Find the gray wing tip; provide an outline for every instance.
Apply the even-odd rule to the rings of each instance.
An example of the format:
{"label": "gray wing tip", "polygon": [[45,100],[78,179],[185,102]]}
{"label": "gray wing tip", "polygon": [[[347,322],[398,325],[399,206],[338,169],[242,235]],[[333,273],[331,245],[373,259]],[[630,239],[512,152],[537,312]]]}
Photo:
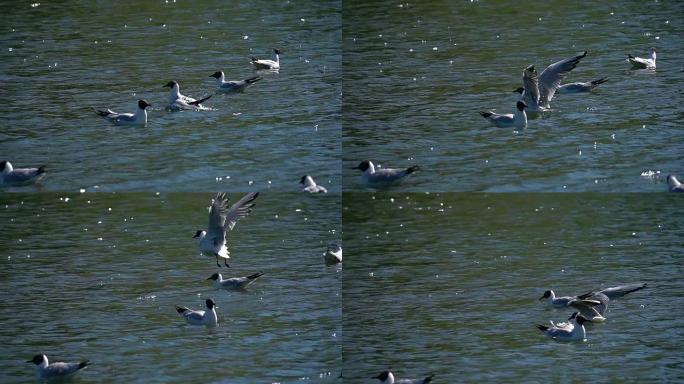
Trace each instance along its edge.
{"label": "gray wing tip", "polygon": [[492,114],[493,113],[489,112],[480,111],[479,113],[482,117],[487,118],[491,116]]}
{"label": "gray wing tip", "polygon": [[548,328],[549,330],[549,327],[544,325],[537,325],[539,324],[535,325],[540,331],[545,332]]}
{"label": "gray wing tip", "polygon": [[85,361],[80,362],[78,368],[78,369],[82,369],[91,364],[90,360],[83,360]]}

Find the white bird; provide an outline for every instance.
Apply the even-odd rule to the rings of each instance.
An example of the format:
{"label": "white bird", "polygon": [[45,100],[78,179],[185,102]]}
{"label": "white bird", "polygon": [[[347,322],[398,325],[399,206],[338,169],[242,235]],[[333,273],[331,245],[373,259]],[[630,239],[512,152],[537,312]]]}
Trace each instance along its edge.
{"label": "white bird", "polygon": [[224,72],[218,71],[209,77],[213,77],[217,79],[217,90],[220,92],[242,92],[248,87],[252,85],[263,78],[256,76],[242,80],[226,81],[225,78]]}
{"label": "white bird", "polygon": [[523,129],[527,127],[527,116],[525,112],[527,105],[521,101],[516,102],[516,109],[514,114],[499,114],[491,111],[487,112],[479,112],[481,116],[488,120],[493,125],[500,128],[513,127]]}
{"label": "white bird", "polygon": [[546,335],[557,341],[583,341],[586,336],[586,331],[583,324],[587,320],[581,315],[577,315],[572,320],[574,324],[573,324],[572,328],[568,327],[551,327],[543,325],[537,325],[536,327]]}
{"label": "white bird", "polygon": [[553,290],[548,290],[538,299],[541,300],[546,299],[549,304],[556,308],[564,308],[570,306],[571,303],[575,301],[584,301],[584,304],[589,305],[599,305],[600,302],[593,300],[583,299],[579,296],[568,296],[556,297],[556,296]]}
{"label": "white bird", "polygon": [[404,169],[384,168],[376,170],[374,164],[369,160],[363,160],[358,166],[351,168],[362,171],[361,182],[366,185],[375,187],[386,186],[398,181],[420,169],[420,166],[414,166]]}
{"label": "white bird", "polygon": [[523,86],[524,90],[520,99],[528,105],[528,112],[537,112],[549,109],[549,104],[560,85],[561,81],[571,70],[575,68],[582,58],[588,54],[584,50],[583,54],[568,58],[557,62],[548,66],[537,78],[537,73],[533,65],[528,66],[523,72]]}
{"label": "white bird", "polygon": [[282,52],[279,50],[274,48],[272,51],[272,56],[271,60],[265,59],[258,59],[254,57],[251,57],[251,62],[255,67],[257,69],[277,70],[280,68],[279,61],[279,54]]}
{"label": "white bird", "polygon": [[[607,288],[600,291],[586,293],[578,296],[578,300],[572,301],[568,305],[579,310],[582,316],[586,318],[587,321],[596,322],[605,320],[605,315],[610,301],[620,298],[630,293],[638,291],[647,287],[647,283],[637,283]],[[584,303],[588,300],[593,301],[598,301],[599,305],[587,305]]]}
{"label": "white bird", "polygon": [[264,274],[260,272],[248,276],[240,277],[236,277],[224,279],[220,273],[215,273],[206,280],[213,280],[213,288],[218,289],[239,290],[244,289],[251,284],[258,278]]}
{"label": "white bird", "polygon": [[336,243],[330,243],[324,255],[325,262],[330,265],[340,263],[342,262],[342,246]]}
{"label": "white bird", "polygon": [[567,83],[562,85],[558,88],[557,93],[562,94],[567,94],[578,93],[589,92],[593,89],[599,85],[608,81],[608,78],[601,78],[596,80],[588,82],[579,82]]}
{"label": "white bird", "polygon": [[646,58],[635,57],[629,53],[627,60],[634,68],[645,69],[656,69],[656,48],[652,47],[650,49],[650,58],[646,59]]}
{"label": "white bird", "polygon": [[178,83],[174,81],[170,81],[163,87],[167,87],[171,88],[169,100],[169,104],[167,109],[175,111],[182,110],[198,110],[204,107],[200,104],[213,96],[211,95],[206,97],[198,100],[188,96],[182,95],[180,92]]}
{"label": "white bird", "polygon": [[205,301],[207,310],[192,310],[186,307],[175,306],[176,310],[179,314],[185,318],[186,322],[192,325],[203,325],[209,327],[213,327],[218,325],[218,318],[215,309],[217,306],[212,299],[208,299]]}
{"label": "white bird", "polygon": [[575,324],[573,320],[576,316],[580,314],[579,312],[573,312],[567,321],[555,323],[551,320],[549,321],[552,327],[559,328],[561,328],[571,330],[573,329]]}
{"label": "white bird", "polygon": [[300,184],[304,185],[303,192],[314,193],[327,193],[327,189],[321,185],[317,185],[311,176],[307,175],[303,176],[300,181]]}
{"label": "white bird", "polygon": [[678,180],[676,176],[672,175],[668,175],[667,177],[667,181],[670,192],[684,192],[684,184],[683,184]]}
{"label": "white bird", "polygon": [[138,102],[138,110],[134,113],[118,113],[109,109],[105,110],[95,110],[96,114],[102,117],[106,120],[116,125],[126,125],[147,126],[147,114],[146,107],[153,106],[141,98]]}
{"label": "white bird", "polygon": [[221,268],[218,259],[220,257],[224,259],[224,264],[229,267],[227,261],[230,257],[226,244],[226,232],[232,230],[239,219],[246,217],[250,213],[255,201],[260,192],[252,192],[247,194],[234,204],[228,210],[227,206],[228,198],[225,193],[218,193],[212,202],[209,215],[209,222],[207,230],[198,230],[193,238],[199,238],[198,245],[202,253],[209,256],[215,256],[217,264]]}
{"label": "white bird", "polygon": [[26,184],[37,181],[44,177],[45,173],[45,164],[37,168],[19,168],[15,169],[9,161],[0,161],[0,166],[2,169],[2,173],[0,176],[0,185],[17,185]]}
{"label": "white bird", "polygon": [[434,373],[422,379],[396,379],[391,371],[384,371],[374,378],[380,380],[384,384],[427,384],[432,382],[434,375]]}
{"label": "white bird", "polygon": [[45,380],[55,378],[61,378],[72,374],[84,368],[90,364],[89,359],[78,363],[71,363],[57,362],[50,364],[46,355],[44,354],[39,354],[34,356],[32,360],[28,360],[25,362],[36,364],[36,375],[39,380]]}

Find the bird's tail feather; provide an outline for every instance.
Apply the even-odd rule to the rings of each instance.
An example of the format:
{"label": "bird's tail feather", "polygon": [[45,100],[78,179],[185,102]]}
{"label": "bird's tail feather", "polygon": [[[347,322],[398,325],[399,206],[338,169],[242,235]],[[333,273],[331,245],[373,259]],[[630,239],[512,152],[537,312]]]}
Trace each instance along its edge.
{"label": "bird's tail feather", "polygon": [[253,280],[263,275],[265,273],[260,272],[247,276],[248,279]]}
{"label": "bird's tail feather", "polygon": [[46,172],[45,170],[46,166],[45,165],[41,165],[38,169],[37,173],[39,174],[39,175],[44,173]]}
{"label": "bird's tail feather", "polygon": [[479,113],[482,117],[487,118],[491,116],[492,114],[493,113],[489,112],[480,111]]}
{"label": "bird's tail feather", "polygon": [[406,169],[406,174],[410,174],[416,171],[420,170],[420,166],[415,165],[417,166],[412,166]]}
{"label": "bird's tail feather", "polygon": [[259,76],[254,76],[256,77],[252,77],[244,80],[249,84],[252,84],[263,79]]}
{"label": "bird's tail feather", "polygon": [[89,365],[90,365],[90,361],[89,360],[85,360],[85,361],[80,362],[78,368],[78,369],[82,369]]}
{"label": "bird's tail feather", "polygon": [[175,306],[176,310],[179,314],[182,314],[188,310],[189,310],[189,309],[185,307]]}
{"label": "bird's tail feather", "polygon": [[213,96],[211,95],[210,95],[206,97],[189,103],[191,105],[198,106],[203,102],[207,100]]}
{"label": "bird's tail feather", "polygon": [[537,328],[543,332],[547,330],[548,329],[550,328],[548,326],[540,325],[536,325]]}
{"label": "bird's tail feather", "polygon": [[607,79],[609,78],[600,78],[600,79],[592,81],[591,80],[591,84],[595,86],[603,83],[609,80]]}

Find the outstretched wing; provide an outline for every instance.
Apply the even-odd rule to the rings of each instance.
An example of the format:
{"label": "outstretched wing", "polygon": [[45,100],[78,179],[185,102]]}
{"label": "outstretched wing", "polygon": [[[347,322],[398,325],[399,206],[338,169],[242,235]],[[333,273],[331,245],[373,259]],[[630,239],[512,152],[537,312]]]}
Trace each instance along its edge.
{"label": "outstretched wing", "polygon": [[224,230],[232,230],[239,219],[246,217],[251,211],[251,208],[255,205],[253,202],[258,196],[260,192],[252,192],[247,194],[234,204],[230,208],[225,215],[224,225],[223,226]]}
{"label": "outstretched wing", "polygon": [[543,71],[539,77],[539,101],[541,106],[546,106],[552,99],[556,91],[560,86],[561,81],[571,70],[575,68],[582,58],[583,58],[587,55],[587,51],[585,51],[580,55],[574,56],[557,62],[549,66]]}

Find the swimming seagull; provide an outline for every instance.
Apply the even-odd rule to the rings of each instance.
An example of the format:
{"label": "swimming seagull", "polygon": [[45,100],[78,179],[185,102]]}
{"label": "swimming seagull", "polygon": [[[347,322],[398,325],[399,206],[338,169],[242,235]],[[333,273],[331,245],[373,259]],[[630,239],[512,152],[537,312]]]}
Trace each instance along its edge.
{"label": "swimming seagull", "polygon": [[581,341],[585,339],[586,335],[586,331],[583,324],[587,320],[581,315],[577,315],[572,319],[573,323],[572,327],[567,326],[563,327],[552,327],[541,325],[537,325],[535,326],[546,335],[557,341]]}
{"label": "swimming seagull", "polygon": [[629,54],[627,60],[634,68],[645,69],[656,69],[656,48],[652,47],[650,49],[650,58],[647,59],[638,57],[634,57],[633,55]]}
{"label": "swimming seagull", "polygon": [[581,313],[578,312],[573,312],[569,318],[567,319],[568,321],[561,322],[555,323],[551,320],[549,321],[552,327],[559,328],[561,328],[571,330],[573,329],[575,324],[573,320]]}
{"label": "swimming seagull", "polygon": [[521,101],[516,102],[516,110],[514,114],[498,114],[491,111],[487,112],[479,112],[481,116],[488,120],[493,125],[500,128],[511,127],[522,129],[527,128],[527,117],[525,111],[527,105]]}
{"label": "swimming seagull", "polygon": [[684,192],[684,184],[683,184],[678,180],[676,176],[672,175],[668,175],[667,177],[667,181],[669,188],[670,192]]}
{"label": "swimming seagull", "polygon": [[185,318],[186,322],[192,325],[203,325],[209,327],[213,327],[218,325],[218,318],[215,309],[217,306],[212,299],[208,299],[205,301],[207,310],[206,311],[200,310],[192,310],[186,307],[175,306],[176,310],[179,314]]}
{"label": "swimming seagull", "polygon": [[589,305],[598,305],[601,303],[595,300],[583,299],[579,296],[570,296],[556,297],[553,290],[548,290],[538,299],[541,300],[546,299],[549,304],[556,308],[562,308],[570,306],[571,303],[575,301],[584,301],[584,304]]}
{"label": "swimming seagull", "polygon": [[226,231],[232,230],[239,219],[247,216],[255,204],[253,202],[258,196],[260,192],[252,192],[247,194],[234,204],[228,210],[227,206],[228,198],[225,193],[218,193],[212,202],[209,215],[209,222],[207,231],[202,230],[198,230],[193,238],[199,238],[198,245],[203,254],[216,257],[217,266],[221,267],[218,260],[219,257],[223,258],[226,267],[230,267],[227,262],[230,257],[226,245]]}
{"label": "swimming seagull", "polygon": [[374,378],[380,380],[384,384],[424,384],[431,383],[435,374],[432,374],[422,379],[396,379],[391,371],[384,371]]}
{"label": "swimming seagull", "polygon": [[384,168],[376,170],[374,164],[369,160],[364,160],[357,166],[351,169],[357,169],[363,172],[361,179],[363,184],[374,186],[385,186],[398,181],[420,169],[418,165],[404,169]]}
{"label": "swimming seagull", "polygon": [[[591,292],[578,296],[579,300],[573,301],[568,305],[579,310],[582,316],[586,318],[587,321],[595,322],[604,321],[606,312],[610,301],[620,298],[630,293],[638,291],[647,287],[647,283],[638,283],[636,284],[631,284],[607,288],[603,290],[595,292]],[[597,301],[601,304],[595,305],[587,305],[583,302],[587,300],[593,301]]]}
{"label": "swimming seagull", "polygon": [[183,95],[180,92],[178,83],[174,81],[170,81],[163,87],[167,87],[171,88],[171,90],[168,109],[176,111],[179,110],[195,110],[203,108],[201,103],[209,99],[213,95],[210,95],[204,98],[197,100],[191,97]]}
{"label": "swimming seagull", "polygon": [[0,185],[25,184],[37,181],[44,177],[45,173],[45,164],[37,168],[19,168],[15,169],[9,161],[0,161],[0,166],[2,169],[2,173],[0,176]]}
{"label": "swimming seagull", "polygon": [[243,92],[246,88],[250,86],[263,78],[256,76],[244,80],[234,81],[225,81],[225,77],[224,72],[218,71],[209,77],[213,77],[217,79],[218,92]]}
{"label": "swimming seagull", "polygon": [[272,60],[264,59],[258,59],[252,56],[251,58],[251,62],[255,67],[257,69],[277,70],[280,68],[279,61],[279,54],[282,52],[278,49],[273,48],[272,53]]}
{"label": "swimming seagull", "polygon": [[138,110],[134,113],[118,113],[109,109],[103,110],[95,110],[96,114],[102,117],[106,120],[116,125],[132,125],[147,126],[147,114],[146,107],[153,106],[141,98],[138,102]]}
{"label": "swimming seagull", "polygon": [[536,112],[546,110],[550,108],[549,104],[560,85],[561,81],[571,70],[575,68],[582,58],[588,54],[586,50],[580,55],[574,56],[549,65],[538,77],[534,65],[527,66],[523,72],[523,84],[524,90],[521,96],[521,100],[527,104],[529,112]]}
{"label": "swimming seagull", "polygon": [[304,185],[303,192],[314,193],[327,193],[327,189],[321,185],[317,185],[313,179],[310,175],[306,175],[301,177],[300,184]]}
{"label": "swimming seagull", "polygon": [[601,78],[596,80],[588,82],[579,82],[567,83],[560,86],[557,91],[560,94],[567,94],[578,93],[589,92],[593,89],[599,85],[608,81],[608,78]]}
{"label": "swimming seagull", "polygon": [[27,360],[26,362],[36,364],[36,375],[39,380],[43,380],[68,376],[84,368],[90,364],[89,359],[78,363],[71,363],[57,362],[50,364],[46,355],[44,354],[37,354],[31,360]]}
{"label": "swimming seagull", "polygon": [[340,263],[342,262],[342,246],[336,243],[330,243],[328,247],[325,253],[324,252],[324,257],[326,264],[330,265]]}
{"label": "swimming seagull", "polygon": [[213,287],[216,289],[229,289],[238,290],[243,289],[250,285],[258,278],[264,274],[260,272],[248,276],[242,277],[236,277],[224,279],[220,273],[215,273],[206,280],[213,280]]}

